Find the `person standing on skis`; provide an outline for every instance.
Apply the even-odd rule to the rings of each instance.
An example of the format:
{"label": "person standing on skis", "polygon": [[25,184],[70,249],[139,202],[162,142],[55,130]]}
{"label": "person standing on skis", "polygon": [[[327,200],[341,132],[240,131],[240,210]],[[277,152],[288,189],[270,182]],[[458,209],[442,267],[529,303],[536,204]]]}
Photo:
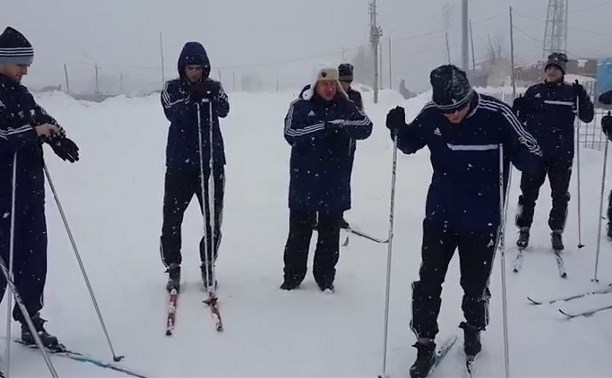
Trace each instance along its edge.
{"label": "person standing on skis", "polygon": [[347,172],[351,166],[350,147],[350,140],[362,140],[368,138],[372,131],[372,122],[345,93],[338,80],[339,76],[337,68],[328,64],[321,64],[316,70],[311,84],[305,87],[299,97],[291,103],[285,119],[284,137],[291,146],[289,200],[290,217],[289,222],[289,233],[284,252],[284,280],[280,288],[284,290],[295,290],[304,279],[307,271],[308,252],[314,224],[318,221],[318,240],[315,254],[313,272],[316,281],[321,291],[334,292],[334,282],[339,253],[340,221],[344,212],[350,208],[350,185]]}
{"label": "person standing on skis", "polygon": [[[361,93],[351,87],[353,79],[353,74],[354,68],[352,64],[348,63],[343,63],[338,66],[339,76],[339,80],[343,90],[348,95],[349,99],[355,103],[355,104],[363,113],[364,109]],[[348,175],[349,186],[350,184],[356,148],[356,140],[350,137],[349,142],[349,152],[348,150],[349,158],[349,165],[346,171]],[[348,228],[349,224],[345,219],[343,215],[340,221],[340,228]]]}
{"label": "person standing on skis", "polygon": [[[220,82],[210,79],[210,61],[204,48],[199,42],[189,42],[184,45],[178,60],[178,68],[179,78],[167,81],[161,93],[161,101],[166,118],[170,121],[166,151],[166,171],[165,175],[162,234],[160,240],[161,257],[169,275],[167,291],[180,290],[181,264],[181,227],[184,213],[195,193],[206,221],[206,235],[202,237],[199,245],[201,264],[200,269],[205,288],[216,287],[217,282],[213,281],[214,269],[222,236],[221,232],[225,179],[224,166],[226,162],[222,135],[218,120],[227,116],[229,112],[229,102]],[[214,198],[214,215],[209,214],[209,184],[211,151]],[[204,199],[202,199],[201,163],[203,167],[204,181]],[[209,136],[212,131],[212,146],[209,145]],[[210,118],[209,103],[212,108],[212,119]],[[210,230],[214,220],[214,230]],[[196,110],[199,103],[200,113]],[[201,141],[199,133],[201,128]]]}
{"label": "person standing on skis", "polygon": [[[464,350],[467,356],[474,356],[481,351],[480,333],[488,324],[489,280],[493,264],[497,238],[500,231],[500,192],[505,192],[510,162],[519,169],[536,174],[541,168],[541,151],[535,140],[523,127],[506,104],[492,97],[477,93],[472,89],[465,72],[453,65],[443,65],[433,70],[429,76],[433,92],[432,101],[428,103],[411,123],[406,124],[404,108],[398,106],[388,112],[386,123],[393,139],[397,138],[397,148],[405,154],[413,154],[427,145],[430,151],[433,174],[427,197],[426,214],[423,221],[422,258],[418,280],[412,284],[412,319],[410,325],[417,338],[418,357],[410,369],[411,378],[425,377],[431,369],[436,345],[435,338],[439,330],[437,320],[441,304],[441,291],[449,263],[456,249],[459,249],[461,278],[460,282],[464,292],[462,308],[466,320],[459,325],[464,331]],[[500,146],[503,150],[504,191],[500,186]]]}
{"label": "person standing on skis", "polygon": [[[46,331],[43,325],[46,320],[40,317],[47,272],[47,230],[45,216],[45,186],[43,147],[43,143],[47,143],[59,157],[72,163],[79,160],[79,149],[73,141],[66,137],[66,133],[59,123],[40,106],[25,86],[21,85],[22,77],[26,75],[33,60],[33,48],[29,41],[17,30],[8,26],[0,36],[0,215],[0,253],[9,270],[10,259],[11,235],[14,235],[14,251],[13,262],[14,282],[40,339],[45,346],[52,348],[59,346],[58,339]],[[34,345],[36,341],[16,303],[12,313],[13,319],[21,323],[21,339],[25,344]],[[5,294],[7,283],[4,275],[0,273],[0,287],[2,298]],[[13,201],[15,205],[15,214],[11,216]],[[13,178],[14,169],[16,174],[14,183]]]}
{"label": "person standing on skis", "polygon": [[540,189],[547,176],[550,182],[552,202],[548,223],[551,230],[551,242],[553,250],[560,251],[564,249],[562,234],[566,224],[568,204],[570,198],[569,187],[574,155],[574,125],[576,113],[584,123],[592,122],[594,115],[594,106],[584,87],[577,82],[570,84],[563,82],[566,71],[567,57],[564,53],[551,53],[548,58],[545,68],[545,81],[529,87],[523,96],[515,99],[513,109],[527,129],[537,140],[543,151],[545,169],[536,176],[524,171],[521,177],[521,194],[518,200],[518,208],[516,216],[516,225],[519,229],[519,237],[516,244],[522,250],[528,246],[531,226]]}
{"label": "person standing on skis", "polygon": [[[612,115],[606,114],[601,120],[602,130],[608,139],[608,140],[612,141]],[[612,240],[612,190],[610,192],[608,200],[607,217],[608,221],[607,226],[607,235],[608,239]],[[612,105],[612,90],[600,94],[599,100],[602,104],[607,105]]]}

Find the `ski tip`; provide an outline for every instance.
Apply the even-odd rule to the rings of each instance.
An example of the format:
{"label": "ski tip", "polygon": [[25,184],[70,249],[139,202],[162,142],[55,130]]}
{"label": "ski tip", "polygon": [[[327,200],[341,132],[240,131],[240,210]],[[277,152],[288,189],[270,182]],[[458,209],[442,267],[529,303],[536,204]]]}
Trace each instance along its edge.
{"label": "ski tip", "polygon": [[527,297],[528,301],[532,304],[537,305],[541,305],[542,303],[543,302],[537,301],[535,300],[530,297]]}
{"label": "ski tip", "polygon": [[165,335],[168,336],[172,336],[172,331],[170,330],[166,330],[166,331]]}

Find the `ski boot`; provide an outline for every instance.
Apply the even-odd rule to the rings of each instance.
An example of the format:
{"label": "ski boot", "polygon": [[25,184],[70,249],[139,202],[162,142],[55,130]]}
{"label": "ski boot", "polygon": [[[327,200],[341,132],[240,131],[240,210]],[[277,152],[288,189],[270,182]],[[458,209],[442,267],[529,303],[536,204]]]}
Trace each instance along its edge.
{"label": "ski boot", "polygon": [[561,251],[565,248],[564,247],[562,239],[562,231],[560,230],[554,230],[551,234],[551,239],[552,249],[556,251]]}
{"label": "ski boot", "polygon": [[349,224],[342,216],[339,221],[339,227],[342,229],[347,229],[349,228]]}
{"label": "ski boot", "polygon": [[214,290],[216,291],[218,287],[218,283],[216,279],[215,278],[213,283],[213,278],[212,269],[207,269],[205,265],[203,263],[200,268],[201,270],[202,282],[203,280],[204,289],[208,291],[212,291],[214,286]]}
{"label": "ski boot", "polygon": [[519,237],[516,243],[516,244],[519,249],[523,249],[527,248],[529,241],[530,234],[530,230],[529,227],[521,227],[519,231]]}
{"label": "ski boot", "polygon": [[173,263],[169,265],[169,266],[166,272],[169,273],[169,277],[168,282],[166,288],[169,293],[173,290],[180,291],[181,268],[179,264]]}
{"label": "ski boot", "polygon": [[413,365],[410,368],[410,378],[425,378],[429,373],[435,361],[435,351],[436,345],[433,339],[420,339],[412,346],[417,348],[417,358]]}
{"label": "ski boot", "polygon": [[[43,345],[48,348],[58,348],[62,346],[59,343],[57,337],[54,336],[48,333],[43,326],[46,321],[40,317],[39,313],[35,313],[31,319],[35,329]],[[34,336],[30,331],[26,322],[25,321],[21,323],[21,338],[23,342],[27,345],[35,345],[36,343]]]}
{"label": "ski boot", "polygon": [[608,223],[607,226],[607,236],[609,240],[612,240],[612,223]]}
{"label": "ski boot", "polygon": [[476,356],[480,352],[482,348],[480,340],[480,329],[465,322],[461,322],[459,326],[461,328],[464,330],[464,351],[467,356]]}

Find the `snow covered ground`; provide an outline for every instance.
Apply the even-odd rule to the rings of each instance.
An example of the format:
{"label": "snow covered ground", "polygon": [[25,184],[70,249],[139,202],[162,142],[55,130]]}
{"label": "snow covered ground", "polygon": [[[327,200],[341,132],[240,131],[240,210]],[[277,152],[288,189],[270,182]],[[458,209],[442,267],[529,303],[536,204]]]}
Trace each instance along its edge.
{"label": "snow covered ground", "polygon": [[[278,289],[282,279],[282,254],[288,227],[287,199],[289,147],[283,139],[283,118],[295,93],[262,94],[230,93],[231,115],[222,122],[228,160],[223,239],[217,268],[221,309],[226,332],[216,333],[200,285],[197,246],[202,220],[194,201],[187,212],[183,229],[184,282],[175,336],[165,337],[166,275],[159,255],[165,144],[168,123],[164,117],[158,97],[110,99],[102,104],[80,103],[58,93],[39,97],[41,102],[65,127],[81,148],[81,161],[73,165],[60,161],[47,149],[47,160],[118,354],[126,355],[123,365],[154,377],[373,377],[381,372],[384,298],[387,248],[351,235],[349,246],[341,250],[334,296],[321,294],[309,273],[301,290],[287,293]],[[568,279],[560,279],[550,247],[547,215],[551,204],[548,183],[542,188],[531,243],[520,274],[511,272],[516,232],[513,221],[520,174],[514,173],[508,219],[506,265],[507,270],[511,375],[518,377],[603,377],[612,375],[612,311],[569,321],[561,317],[555,305],[528,305],[526,295],[543,298],[600,287],[612,280],[612,247],[603,238],[599,274],[601,285],[590,282],[594,269],[603,152],[582,150],[582,179],[583,249],[578,251],[576,174],[571,186],[573,195],[565,238]],[[416,355],[409,323],[411,316],[411,284],[417,277],[420,260],[421,223],[431,171],[427,149],[413,156],[399,156],[390,316],[388,374],[405,377]],[[103,359],[111,359],[53,199],[48,190],[49,272],[43,316],[49,320],[46,326],[70,348]],[[346,217],[357,228],[386,239],[390,190],[392,146],[384,122],[387,111],[397,105],[405,106],[410,120],[428,98],[425,94],[406,102],[393,92],[382,92],[379,105],[372,104],[370,95],[364,96],[366,109],[376,125],[372,136],[358,145],[353,181],[353,208]],[[444,289],[438,341],[455,332],[461,337],[434,374],[438,377],[458,377],[462,373],[461,290],[458,280],[458,258],[452,260]],[[500,255],[497,259],[491,283],[490,327],[483,335],[484,349],[477,362],[479,377],[504,376]],[[12,345],[11,374],[15,377],[49,376],[39,353]],[[56,357],[52,358],[60,376],[81,377],[123,376],[115,371]],[[598,304],[612,304],[612,294],[581,299],[563,305],[568,309],[586,308]],[[13,324],[13,334],[18,335],[18,326]]]}

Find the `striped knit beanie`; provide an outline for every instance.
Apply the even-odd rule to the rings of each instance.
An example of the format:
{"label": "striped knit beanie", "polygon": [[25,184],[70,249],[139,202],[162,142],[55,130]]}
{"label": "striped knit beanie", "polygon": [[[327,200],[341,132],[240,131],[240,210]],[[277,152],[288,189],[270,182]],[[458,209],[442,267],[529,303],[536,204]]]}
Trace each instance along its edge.
{"label": "striped knit beanie", "polygon": [[32,46],[26,38],[18,31],[8,26],[1,35],[0,33],[0,64],[8,64],[31,65],[33,61],[33,56],[34,54]]}

